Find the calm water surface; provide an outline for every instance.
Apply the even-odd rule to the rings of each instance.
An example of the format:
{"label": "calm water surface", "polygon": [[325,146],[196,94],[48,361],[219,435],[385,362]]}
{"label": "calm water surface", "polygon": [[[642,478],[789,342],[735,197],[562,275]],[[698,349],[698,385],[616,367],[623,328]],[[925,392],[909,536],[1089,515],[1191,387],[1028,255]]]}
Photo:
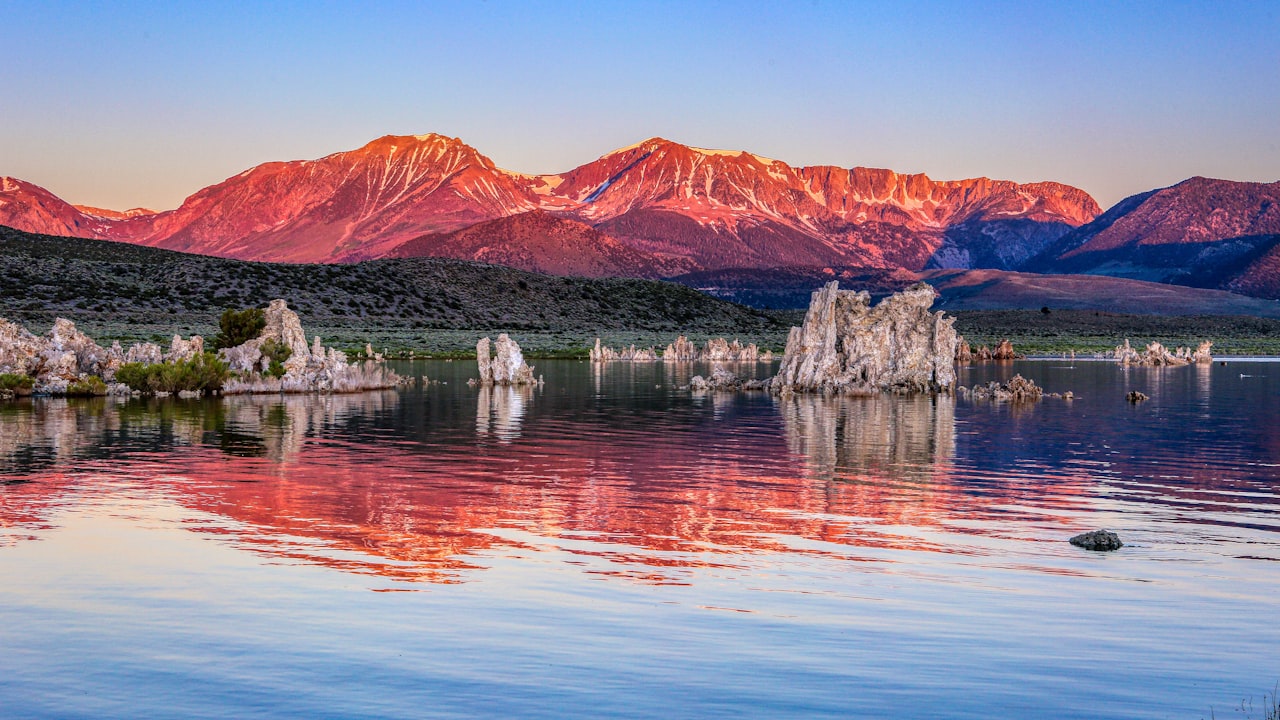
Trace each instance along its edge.
{"label": "calm water surface", "polygon": [[[700,368],[543,361],[544,388],[469,389],[474,363],[421,362],[405,368],[438,382],[393,392],[331,397],[242,397],[208,401],[29,401],[0,404],[0,717],[793,717],[797,716],[1143,718],[1227,716],[1241,697],[1272,689],[1280,670],[1280,363],[1233,361],[1224,366],[1127,370],[1099,362],[1030,361],[965,369],[962,385],[1021,372],[1052,391],[1073,390],[1078,399],[1017,406],[941,398],[774,398],[759,394],[692,394],[677,388]],[[1118,531],[1128,546],[1108,555],[1074,549],[1065,538],[1100,526]],[[1152,397],[1136,407],[1123,399],[1132,388]]]}

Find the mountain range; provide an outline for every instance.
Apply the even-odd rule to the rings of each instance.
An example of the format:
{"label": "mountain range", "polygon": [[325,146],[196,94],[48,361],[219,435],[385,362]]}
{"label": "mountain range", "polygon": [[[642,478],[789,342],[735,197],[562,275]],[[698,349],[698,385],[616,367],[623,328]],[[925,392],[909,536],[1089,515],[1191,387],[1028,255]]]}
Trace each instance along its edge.
{"label": "mountain range", "polygon": [[595,277],[667,277],[720,271],[841,268],[918,272],[936,269],[982,269],[1095,274],[1227,290],[1267,298],[1280,297],[1280,184],[1241,183],[1200,178],[1128,198],[1106,212],[1083,190],[1055,182],[1023,183],[982,178],[946,182],[877,168],[797,167],[742,151],[706,150],[654,137],[560,174],[528,175],[504,170],[460,139],[431,135],[381,137],[362,147],[315,160],[265,163],[195,193],[172,211],[136,209],[121,212],[73,205],[34,184],[8,177],[0,179],[0,224],[45,234],[109,240],[234,259],[304,263],[426,256],[482,261],[546,273]]}

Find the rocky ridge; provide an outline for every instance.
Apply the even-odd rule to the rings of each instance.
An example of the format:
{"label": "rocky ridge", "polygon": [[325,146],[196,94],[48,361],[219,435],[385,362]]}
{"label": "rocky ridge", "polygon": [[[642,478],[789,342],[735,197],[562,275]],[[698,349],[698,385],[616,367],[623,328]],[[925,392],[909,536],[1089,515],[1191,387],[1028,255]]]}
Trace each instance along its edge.
{"label": "rocky ridge", "polygon": [[[35,185],[6,177],[0,185],[0,224],[36,232],[113,240],[231,258],[291,262],[342,262],[378,258],[419,247],[432,255],[513,262],[548,272],[675,274],[699,269],[839,264],[881,267],[969,266],[991,261],[1004,268],[1098,214],[1097,204],[1082,190],[1054,183],[1021,184],[983,178],[943,182],[879,169],[793,166],[744,152],[708,150],[654,138],[560,174],[525,175],[497,168],[491,160],[457,138],[432,135],[380,137],[362,147],[313,160],[264,163],[195,193],[173,211],[132,213],[77,208]],[[446,237],[451,233],[496,220],[498,224],[466,236]],[[506,236],[520,240],[510,245],[490,240]],[[555,218],[581,224],[575,230]],[[579,250],[564,253],[566,243]]]}

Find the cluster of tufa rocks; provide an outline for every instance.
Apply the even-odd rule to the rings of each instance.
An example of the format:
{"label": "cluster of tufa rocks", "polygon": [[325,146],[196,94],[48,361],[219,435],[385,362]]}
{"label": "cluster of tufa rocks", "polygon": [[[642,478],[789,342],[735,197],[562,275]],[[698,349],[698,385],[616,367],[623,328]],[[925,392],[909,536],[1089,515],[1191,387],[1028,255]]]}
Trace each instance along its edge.
{"label": "cluster of tufa rocks", "polygon": [[1203,342],[1194,351],[1186,347],[1180,347],[1171,352],[1159,342],[1149,343],[1144,351],[1139,351],[1130,346],[1130,342],[1127,338],[1122,345],[1116,347],[1112,354],[1116,361],[1122,365],[1143,366],[1179,366],[1191,364],[1212,364],[1213,358],[1211,353],[1212,343],[1208,341]]}
{"label": "cluster of tufa rocks", "polygon": [[147,364],[185,360],[205,352],[201,336],[192,336],[188,341],[175,334],[167,352],[155,343],[137,343],[124,350],[118,341],[109,348],[104,348],[82,332],[68,319],[58,317],[46,336],[36,336],[18,324],[0,318],[0,374],[12,374],[31,378],[31,385],[24,392],[53,395],[65,395],[78,383],[84,383],[95,378],[102,381],[107,392],[127,394],[130,390],[125,386],[114,383],[116,373],[123,364],[136,362]]}
{"label": "cluster of tufa rocks", "polygon": [[[265,312],[267,325],[259,336],[236,347],[219,350],[218,355],[235,375],[222,386],[223,394],[269,392],[350,392],[395,387],[401,378],[378,362],[348,363],[344,353],[322,346],[318,337],[309,349],[299,319],[282,300],[273,300]],[[188,361],[206,353],[202,336],[186,339],[174,334],[167,351],[153,343],[137,343],[124,350],[118,342],[105,349],[75,327],[70,320],[58,318],[47,336],[39,337],[12,322],[0,320],[0,375],[9,373],[31,377],[33,394],[65,395],[78,384],[96,378],[102,380],[108,393],[130,394],[128,386],[114,382],[120,367],[128,362],[150,365]],[[271,340],[290,349],[290,357],[283,362],[284,373],[280,378],[265,376],[270,360],[262,353],[262,345]]]}
{"label": "cluster of tufa rocks", "polygon": [[1073,392],[1047,394],[1031,380],[1015,374],[1007,383],[992,381],[985,385],[977,385],[972,388],[958,387],[956,392],[959,396],[970,400],[1020,403],[1037,402],[1046,397],[1071,400],[1075,398]]}
{"label": "cluster of tufa rocks", "polygon": [[885,391],[908,392],[949,392],[954,386],[957,336],[953,327],[954,318],[945,317],[943,312],[929,313],[936,296],[932,287],[921,282],[872,306],[868,292],[842,291],[835,280],[814,292],[802,326],[791,329],[780,371],[768,384],[774,393],[811,392],[851,394],[870,394]]}
{"label": "cluster of tufa rocks", "polygon": [[768,388],[770,379],[752,380],[744,380],[733,373],[723,368],[715,368],[707,379],[698,374],[691,378],[687,389],[697,392],[716,391],[763,390]]}
{"label": "cluster of tufa rocks", "polygon": [[976,350],[972,349],[968,342],[962,338],[958,338],[956,357],[956,362],[960,364],[968,364],[973,362],[1004,361],[1018,359],[1025,357],[1015,351],[1011,342],[1007,339],[1002,340],[994,350],[985,345],[981,346]]}
{"label": "cluster of tufa rocks", "polygon": [[541,378],[535,379],[533,375],[533,368],[525,363],[519,345],[506,334],[502,332],[493,344],[496,354],[491,354],[489,337],[482,337],[477,344],[477,360],[480,377],[478,381],[473,380],[469,383],[483,386],[516,386],[542,384]]}
{"label": "cluster of tufa rocks", "polygon": [[[266,324],[258,336],[237,346],[219,350],[218,355],[236,375],[223,385],[223,394],[256,393],[356,392],[391,388],[401,384],[402,379],[377,359],[371,359],[358,363],[349,363],[344,352],[323,346],[317,335],[309,348],[298,315],[288,308],[284,299],[272,300],[264,313]],[[289,357],[282,362],[284,374],[278,378],[268,375],[271,359],[262,349],[269,342],[289,348]]]}
{"label": "cluster of tufa rocks", "polygon": [[696,362],[770,362],[774,359],[771,351],[761,352],[755,344],[743,345],[737,340],[730,342],[722,338],[710,339],[702,349],[681,335],[660,354],[655,348],[638,348],[634,345],[618,350],[602,345],[599,337],[589,355],[592,362]]}

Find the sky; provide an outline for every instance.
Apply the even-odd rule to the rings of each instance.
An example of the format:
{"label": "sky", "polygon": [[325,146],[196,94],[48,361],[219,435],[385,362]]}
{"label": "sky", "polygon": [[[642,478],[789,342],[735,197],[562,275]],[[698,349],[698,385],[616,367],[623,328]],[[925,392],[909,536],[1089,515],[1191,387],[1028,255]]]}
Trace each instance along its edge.
{"label": "sky", "polygon": [[1280,2],[858,2],[611,3],[539,2],[217,3],[0,2],[0,173],[37,183],[70,202],[112,209],[177,207],[187,195],[265,161],[315,158],[358,147],[381,135],[440,133],[460,138],[505,168],[526,173],[561,172],[654,135],[698,147],[745,150],[792,164],[883,167],[942,180],[983,176],[1025,182],[1053,180],[1084,188],[1106,208],[1125,197],[1198,175],[1249,181],[1280,181]]}

